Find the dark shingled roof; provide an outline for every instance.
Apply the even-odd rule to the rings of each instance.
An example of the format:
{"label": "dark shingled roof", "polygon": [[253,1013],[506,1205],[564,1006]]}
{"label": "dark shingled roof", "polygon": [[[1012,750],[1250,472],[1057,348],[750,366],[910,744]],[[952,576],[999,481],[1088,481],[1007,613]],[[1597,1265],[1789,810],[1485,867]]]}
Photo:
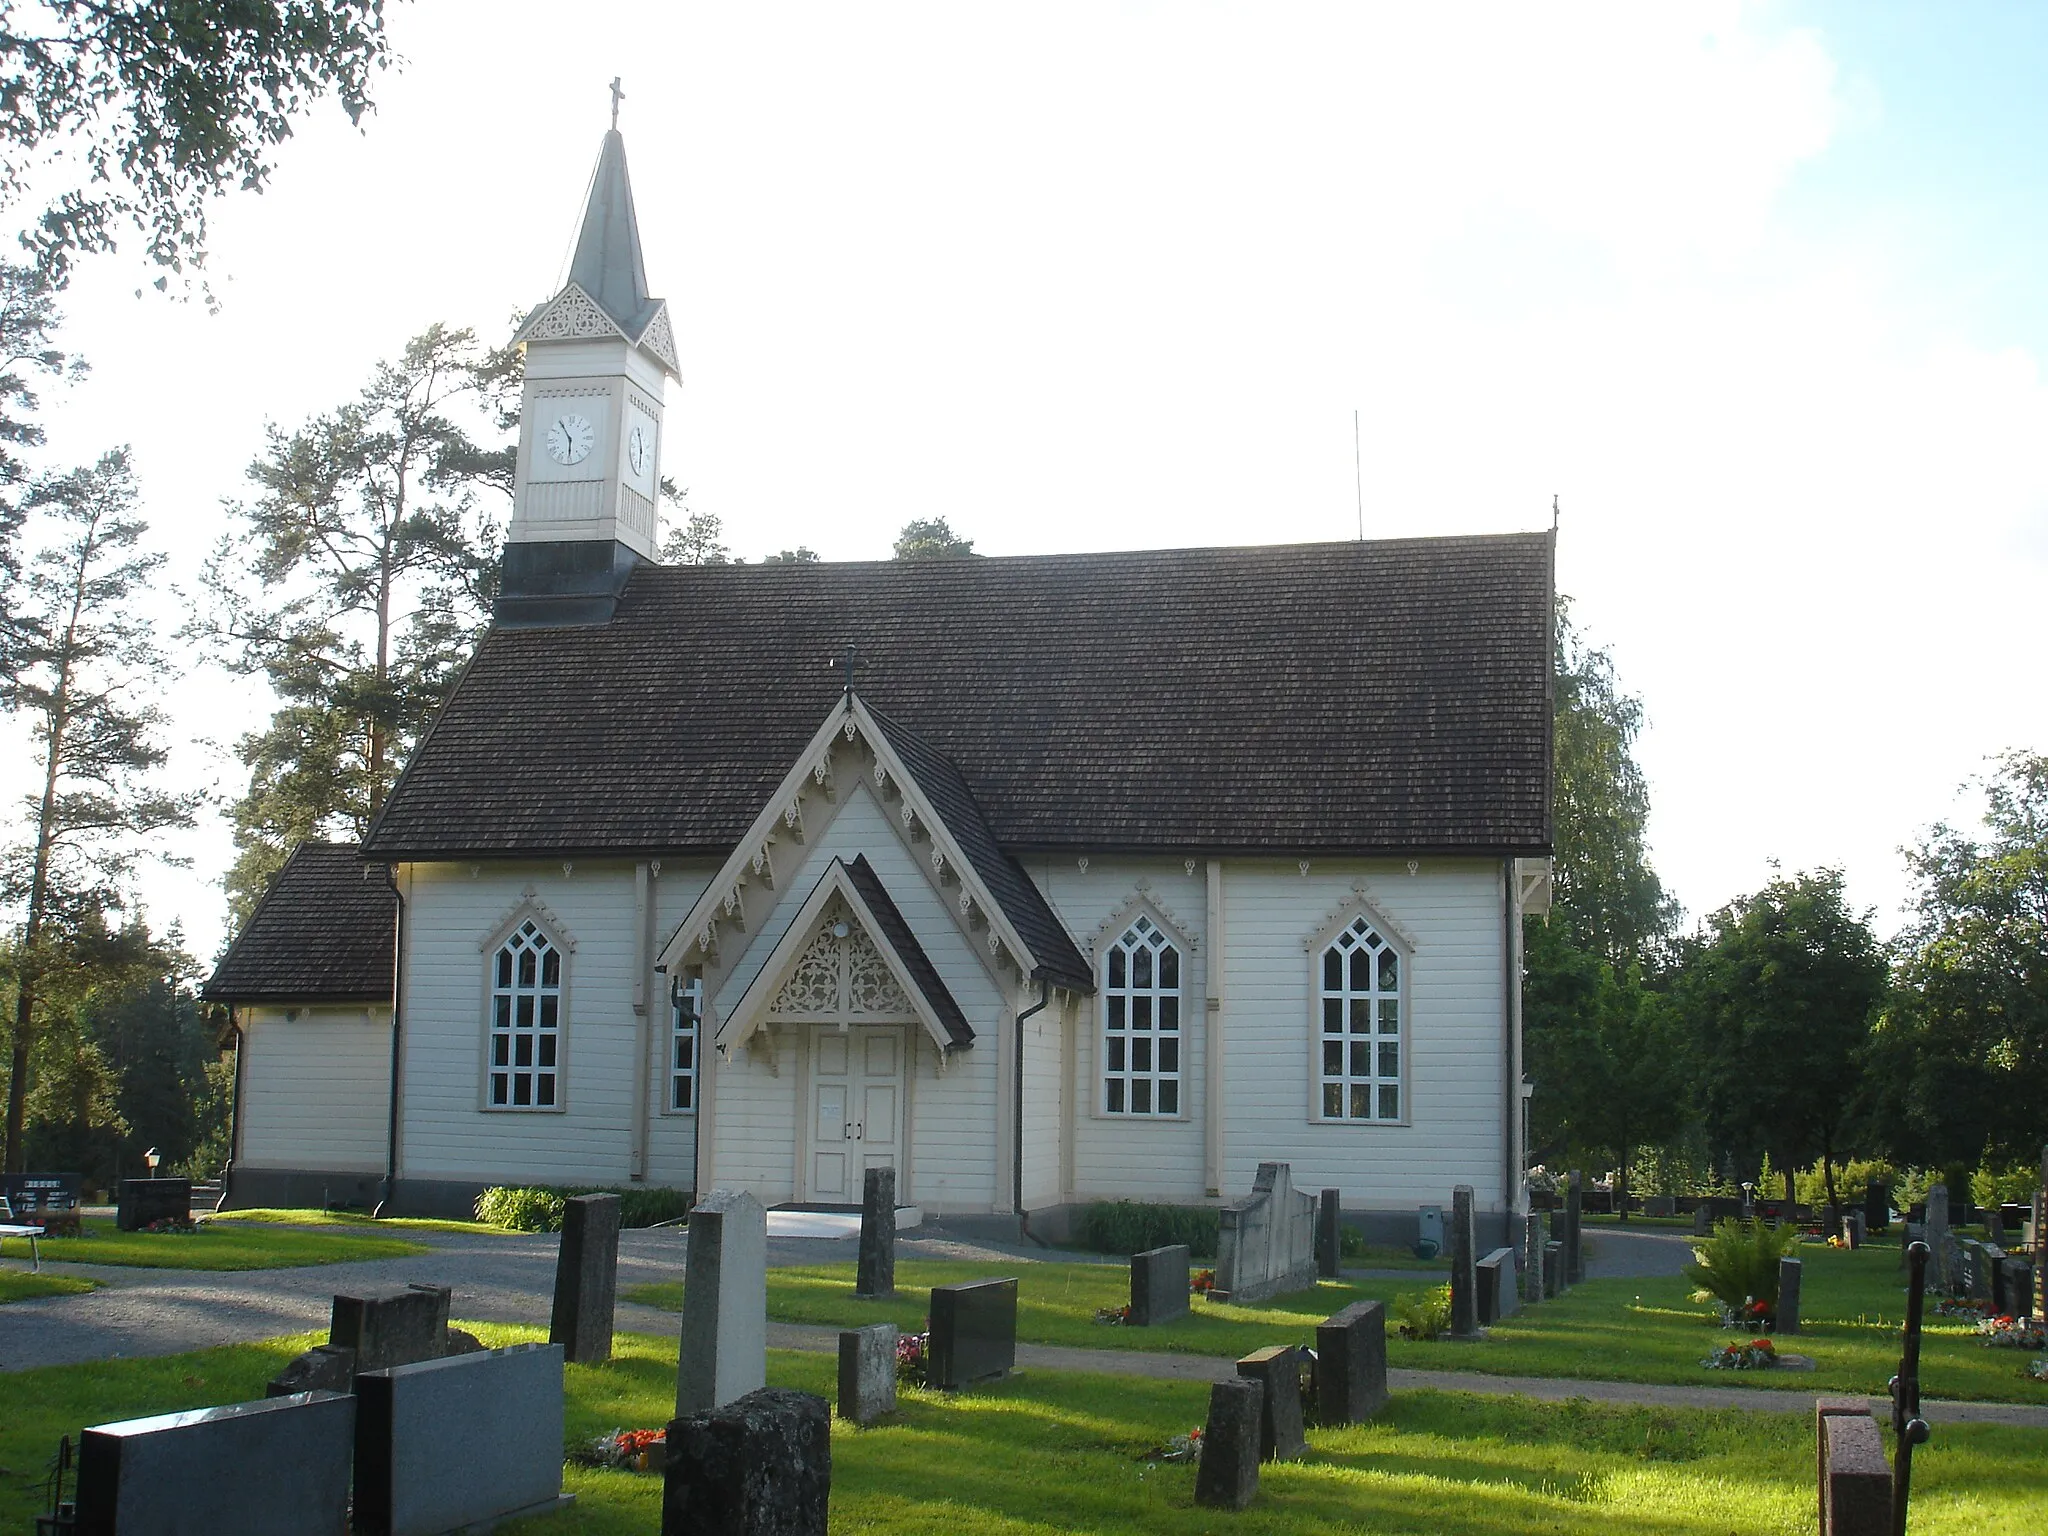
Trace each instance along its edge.
{"label": "dark shingled roof", "polygon": [[362,1001],[389,1004],[393,998],[395,899],[384,870],[364,863],[357,844],[305,843],[290,856],[202,992],[205,999],[229,1004],[268,1001]]}
{"label": "dark shingled roof", "polygon": [[863,855],[858,855],[844,866],[854,887],[872,911],[883,938],[903,962],[922,996],[933,1008],[956,1050],[971,1047],[976,1034],[879,876]]}
{"label": "dark shingled roof", "polygon": [[388,801],[365,846],[376,859],[645,852],[725,855],[741,836],[824,719],[844,683],[832,659],[857,646],[859,694],[950,759],[1002,850],[1152,850],[1197,853],[1542,853],[1550,847],[1551,535],[1523,535],[942,561],[636,569],[605,626],[492,630]]}

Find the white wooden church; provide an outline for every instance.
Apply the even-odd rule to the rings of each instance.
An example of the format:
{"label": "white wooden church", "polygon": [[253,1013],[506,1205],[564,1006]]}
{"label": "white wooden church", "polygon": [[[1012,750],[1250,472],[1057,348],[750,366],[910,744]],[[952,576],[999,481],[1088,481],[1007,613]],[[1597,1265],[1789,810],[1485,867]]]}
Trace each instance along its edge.
{"label": "white wooden church", "polygon": [[1521,1197],[1520,918],[1548,899],[1552,538],[1529,535],[912,562],[671,568],[655,558],[666,385],[680,370],[666,304],[648,296],[622,140],[605,137],[568,283],[523,324],[526,370],[515,498],[494,625],[361,846],[309,845],[294,856],[205,989],[231,1008],[239,1051],[231,1205],[344,1202],[453,1213],[499,1182],[747,1188],[768,1205],[856,1203],[865,1168],[894,1165],[901,1199],[948,1223],[1057,1238],[1079,1205],[1106,1198],[1213,1204],[1245,1193],[1261,1160],[1290,1161],[1298,1188],[1339,1187],[1348,1213],[1391,1234],[1468,1182],[1495,1232]]}

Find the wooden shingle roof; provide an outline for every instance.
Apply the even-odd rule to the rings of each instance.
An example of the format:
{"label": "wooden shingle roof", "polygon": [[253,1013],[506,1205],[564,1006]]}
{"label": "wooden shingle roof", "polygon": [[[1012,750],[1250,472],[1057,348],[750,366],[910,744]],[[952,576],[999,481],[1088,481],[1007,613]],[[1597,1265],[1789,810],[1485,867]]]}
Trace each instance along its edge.
{"label": "wooden shingle roof", "polygon": [[231,1004],[269,1001],[390,1003],[394,992],[395,899],[385,868],[363,862],[358,844],[305,843],[292,853],[201,993],[206,1000]]}
{"label": "wooden shingle roof", "polygon": [[741,837],[844,686],[835,658],[854,645],[860,696],[950,762],[1003,852],[1070,850],[1230,853],[1538,853],[1549,849],[1551,537],[1526,535],[917,562],[638,568],[605,626],[492,630],[388,800],[364,847],[375,860],[614,853],[724,854]]}

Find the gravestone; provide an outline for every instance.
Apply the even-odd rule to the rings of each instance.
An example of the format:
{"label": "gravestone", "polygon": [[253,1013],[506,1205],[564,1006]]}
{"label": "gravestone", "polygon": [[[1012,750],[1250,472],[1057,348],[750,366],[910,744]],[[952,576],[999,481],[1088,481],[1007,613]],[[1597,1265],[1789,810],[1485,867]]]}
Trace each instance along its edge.
{"label": "gravestone", "polygon": [[1843,1217],[1841,1224],[1843,1241],[1850,1250],[1860,1249],[1866,1241],[1866,1229],[1864,1212],[1852,1210]]}
{"label": "gravestone", "polygon": [[791,1390],[760,1388],[712,1411],[677,1418],[667,1425],[661,1519],[661,1536],[826,1536],[831,1479],[830,1411],[823,1398]]}
{"label": "gravestone", "polygon": [[929,1301],[929,1385],[954,1391],[977,1381],[1003,1376],[1014,1368],[1018,1281],[1013,1277],[932,1288]]}
{"label": "gravestone", "polygon": [[1704,1237],[1711,1234],[1712,1222],[1711,1208],[1706,1203],[1702,1203],[1693,1210],[1693,1236]]}
{"label": "gravestone", "polygon": [[1925,1236],[1930,1252],[1928,1284],[1943,1294],[1950,1293],[1956,1281],[1950,1252],[1949,1195],[1945,1184],[1936,1184],[1929,1191],[1926,1206]]}
{"label": "gravestone", "polygon": [[1454,1186],[1450,1236],[1451,1250],[1451,1337],[1474,1338],[1479,1332],[1475,1245],[1474,1191],[1469,1185]]}
{"label": "gravestone", "polygon": [[1270,1346],[1241,1358],[1237,1363],[1237,1375],[1260,1383],[1262,1390],[1258,1453],[1265,1460],[1293,1460],[1307,1452],[1300,1388],[1300,1356],[1294,1346]]}
{"label": "gravestone", "polygon": [[79,1448],[75,1531],[81,1536],[165,1536],[204,1531],[211,1536],[341,1536],[346,1527],[356,1400],[345,1394],[312,1392],[94,1426],[84,1429]]}
{"label": "gravestone", "polygon": [[1524,1299],[1532,1304],[1541,1302],[1545,1297],[1543,1255],[1549,1242],[1548,1212],[1532,1210],[1524,1217],[1521,1254],[1521,1277]]}
{"label": "gravestone", "polygon": [[1502,1247],[1491,1251],[1475,1265],[1478,1305],[1478,1321],[1481,1328],[1489,1327],[1503,1317],[1515,1313],[1519,1308],[1517,1279],[1513,1249]]}
{"label": "gravestone", "polygon": [[1546,1242],[1543,1260],[1543,1281],[1545,1298],[1553,1299],[1567,1291],[1564,1243],[1554,1239]]}
{"label": "gravestone", "polygon": [[266,1397],[275,1398],[313,1391],[352,1392],[355,1370],[355,1351],[345,1346],[317,1346],[296,1357],[266,1386]]}
{"label": "gravestone", "polygon": [[2005,1259],[2002,1263],[2006,1296],[2005,1310],[2015,1316],[2025,1315],[2034,1295],[2034,1266],[2025,1259]]}
{"label": "gravestone", "polygon": [[1967,1259],[1966,1276],[1969,1298],[1974,1301],[1987,1304],[1994,1300],[1995,1271],[2003,1250],[1986,1243],[1972,1241],[1964,1245]]}
{"label": "gravestone", "polygon": [[1800,1298],[1803,1262],[1793,1258],[1781,1258],[1779,1265],[1779,1292],[1774,1328],[1777,1334],[1798,1334],[1800,1330]]}
{"label": "gravestone", "polygon": [[1582,1231],[1584,1187],[1583,1171],[1573,1170],[1570,1174],[1567,1188],[1565,1211],[1565,1284],[1575,1285],[1584,1279],[1583,1240]]}
{"label": "gravestone", "polygon": [[1987,1240],[1994,1247],[2003,1250],[2008,1242],[2003,1215],[1999,1207],[1994,1206],[1986,1209],[1985,1220]]}
{"label": "gravestone", "polygon": [[1323,1189],[1320,1198],[1316,1239],[1317,1270],[1320,1277],[1333,1279],[1339,1278],[1341,1256],[1340,1191],[1333,1189]]}
{"label": "gravestone", "polygon": [[119,1231],[130,1232],[139,1231],[157,1221],[168,1220],[186,1223],[191,1221],[191,1180],[184,1178],[152,1178],[148,1179],[121,1179],[117,1199],[117,1224]]}
{"label": "gravestone", "polygon": [[332,1298],[329,1345],[354,1350],[354,1371],[360,1373],[441,1358],[447,1352],[448,1318],[451,1301],[450,1287],[416,1283],[397,1289],[366,1290],[359,1294],[337,1293]]}
{"label": "gravestone", "polygon": [[1176,1320],[1189,1312],[1191,1253],[1186,1245],[1171,1245],[1132,1255],[1130,1269],[1130,1298],[1128,1323],[1134,1326],[1155,1326]]}
{"label": "gravestone", "polygon": [[1870,1180],[1866,1186],[1863,1213],[1866,1230],[1873,1232],[1886,1230],[1889,1222],[1890,1188],[1883,1180]]}
{"label": "gravestone", "polygon": [[1643,1213],[1646,1217],[1672,1217],[1675,1213],[1675,1197],[1668,1195],[1653,1195],[1644,1198]]}
{"label": "gravestone", "polygon": [[1288,1163],[1260,1163],[1251,1195],[1224,1207],[1220,1213],[1219,1248],[1213,1299],[1247,1304],[1316,1285],[1314,1235],[1316,1200],[1292,1188]]}
{"label": "gravestone", "polygon": [[677,1412],[679,1419],[715,1409],[761,1389],[765,1384],[766,1325],[765,1210],[751,1193],[713,1189],[690,1212],[678,1368]]}
{"label": "gravestone", "polygon": [[1239,1378],[1213,1382],[1196,1475],[1195,1500],[1200,1505],[1236,1510],[1245,1509],[1257,1495],[1261,1454],[1262,1387],[1259,1381]]}
{"label": "gravestone", "polygon": [[839,1332],[837,1415],[863,1427],[896,1410],[896,1361],[900,1332],[895,1324],[881,1323]]}
{"label": "gravestone", "polygon": [[1819,1420],[1825,1470],[1821,1485],[1821,1530],[1828,1536],[1891,1536],[1893,1525],[1891,1472],[1885,1458],[1883,1440],[1877,1423],[1866,1413],[1859,1417],[1851,1414],[1822,1416]]}
{"label": "gravestone", "polygon": [[1388,1400],[1384,1302],[1363,1300],[1345,1308],[1317,1326],[1315,1378],[1319,1421],[1327,1426],[1363,1422],[1377,1412]]}
{"label": "gravestone", "polygon": [[1431,1256],[1446,1253],[1448,1243],[1442,1207],[1438,1205],[1425,1205],[1418,1208],[1418,1250],[1426,1246],[1433,1251]]}
{"label": "gravestone", "polygon": [[437,1536],[463,1527],[563,1508],[574,1498],[562,1493],[563,1393],[564,1350],[559,1344],[526,1344],[359,1373],[357,1380],[353,1531],[359,1536]]}
{"label": "gravestone", "polygon": [[565,1361],[599,1365],[610,1358],[615,1308],[617,1260],[621,1206],[619,1195],[591,1194],[566,1199],[557,1266],[549,1342],[563,1346]]}
{"label": "gravestone", "polygon": [[1827,1516],[1826,1492],[1828,1475],[1826,1421],[1830,1416],[1871,1418],[1871,1406],[1868,1398],[1843,1396],[1820,1396],[1815,1399],[1816,1492],[1819,1529],[1825,1536]]}
{"label": "gravestone", "polygon": [[860,1299],[888,1298],[894,1295],[896,1173],[893,1167],[868,1169],[865,1175],[855,1294]]}

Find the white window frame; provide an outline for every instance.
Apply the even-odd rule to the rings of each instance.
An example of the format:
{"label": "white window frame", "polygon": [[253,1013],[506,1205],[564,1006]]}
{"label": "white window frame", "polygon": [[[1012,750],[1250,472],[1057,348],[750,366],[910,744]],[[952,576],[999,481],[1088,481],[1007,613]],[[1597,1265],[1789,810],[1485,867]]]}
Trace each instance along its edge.
{"label": "white window frame", "polygon": [[[670,1024],[666,1074],[668,1085],[663,1102],[663,1114],[688,1116],[697,1113],[703,1042],[704,982],[699,973],[671,985],[669,1010]],[[677,1087],[687,1083],[690,1102],[685,1106],[676,1104]],[[686,1067],[678,1063],[679,1050],[686,1042],[690,1048],[690,1061]]]}
{"label": "white window frame", "polygon": [[[1095,1116],[1121,1122],[1176,1121],[1189,1119],[1191,1029],[1188,1001],[1193,945],[1145,903],[1132,908],[1120,923],[1107,927],[1097,946],[1098,1008],[1093,1100]],[[1169,986],[1161,981],[1158,960],[1169,948],[1174,954],[1175,981]],[[1135,980],[1138,952],[1142,950],[1153,979],[1141,988]],[[1142,938],[1126,945],[1126,937],[1139,935],[1140,926],[1163,941],[1157,948]],[[1162,1086],[1171,1086],[1174,1108],[1160,1108]],[[1150,1027],[1141,1031],[1133,1027],[1142,1003]],[[1172,1044],[1175,1066],[1162,1067],[1164,1045]],[[1176,1023],[1170,1032],[1160,1026],[1169,1005]],[[1148,1064],[1138,1068],[1136,1059],[1139,1045],[1145,1046]],[[1149,1107],[1133,1108],[1141,1084]],[[1118,959],[1123,960],[1124,983],[1114,982]],[[1122,1026],[1111,1027],[1121,1012]]]}
{"label": "white window frame", "polygon": [[[567,1099],[570,956],[575,946],[540,911],[528,906],[514,913],[484,948],[484,1018],[480,1108],[491,1114],[564,1113]],[[536,957],[533,982],[523,982],[517,958],[522,949]],[[521,1000],[531,1000],[531,1025],[522,1029],[519,1024]],[[517,1103],[520,1080],[529,1080],[529,1103]],[[527,1063],[519,1062],[521,1036],[532,1042]],[[555,959],[554,982],[547,983],[547,957]],[[540,1103],[544,1075],[551,1102]],[[504,1077],[504,1101],[497,1098],[500,1075]],[[552,1002],[553,1024],[544,1024]],[[501,968],[501,959],[510,960],[509,967]]]}
{"label": "white window frame", "polygon": [[[1310,1120],[1320,1123],[1363,1127],[1412,1125],[1413,1011],[1409,1001],[1414,949],[1383,916],[1364,903],[1352,903],[1317,935],[1309,946]],[[1367,986],[1357,988],[1356,955],[1369,955]],[[1328,985],[1331,955],[1339,957],[1338,987]],[[1339,1113],[1329,1113],[1329,1089],[1338,1089]],[[1362,1088],[1369,1114],[1352,1115]],[[1391,988],[1385,982],[1386,957],[1390,957],[1394,972]],[[1384,1090],[1393,1089],[1392,1115],[1380,1112],[1389,1106]],[[1362,1011],[1370,1031],[1358,1031]],[[1391,1047],[1393,1073],[1384,1072]]]}

